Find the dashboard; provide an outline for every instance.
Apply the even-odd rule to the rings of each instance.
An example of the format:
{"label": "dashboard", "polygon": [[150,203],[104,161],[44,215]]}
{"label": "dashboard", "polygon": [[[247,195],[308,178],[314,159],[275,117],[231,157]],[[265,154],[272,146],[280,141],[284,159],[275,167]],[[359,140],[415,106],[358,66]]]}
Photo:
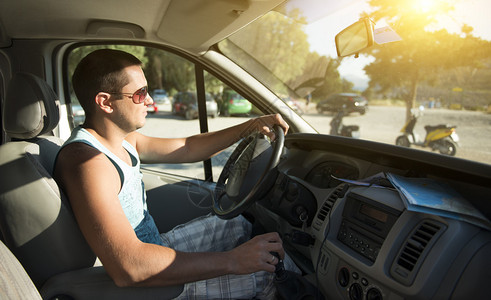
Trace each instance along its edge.
{"label": "dashboard", "polygon": [[467,222],[456,216],[444,216],[428,212],[409,210],[400,193],[388,180],[380,179],[374,184],[360,185],[344,179],[359,180],[379,174],[393,173],[403,177],[439,179],[448,183],[468,200],[489,220],[491,190],[489,186],[491,172],[488,166],[479,166],[478,172],[472,163],[428,153],[365,141],[330,136],[303,134],[287,135],[285,142],[285,150],[279,165],[276,181],[265,195],[253,208],[255,218],[268,230],[280,232],[285,248],[309,280],[328,299],[460,299],[471,296],[487,298],[487,285],[491,280],[491,233],[488,227]]}

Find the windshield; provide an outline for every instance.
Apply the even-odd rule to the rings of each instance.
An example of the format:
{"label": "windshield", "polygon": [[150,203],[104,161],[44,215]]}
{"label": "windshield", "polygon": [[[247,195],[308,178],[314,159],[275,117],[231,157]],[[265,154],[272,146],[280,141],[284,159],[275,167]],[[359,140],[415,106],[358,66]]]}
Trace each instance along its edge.
{"label": "windshield", "polygon": [[[491,8],[490,0],[397,0],[328,1],[322,0],[287,2],[220,43],[220,50],[260,80],[285,101],[294,102],[298,113],[320,133],[342,135],[419,149],[491,164],[491,20],[486,12]],[[357,55],[341,58],[337,57],[334,35],[362,17],[369,17],[375,25],[375,44]],[[357,125],[349,130],[342,130],[352,125]],[[350,134],[351,130],[358,130],[357,134]],[[340,122],[332,122],[335,117]],[[354,94],[361,97],[346,96]]]}

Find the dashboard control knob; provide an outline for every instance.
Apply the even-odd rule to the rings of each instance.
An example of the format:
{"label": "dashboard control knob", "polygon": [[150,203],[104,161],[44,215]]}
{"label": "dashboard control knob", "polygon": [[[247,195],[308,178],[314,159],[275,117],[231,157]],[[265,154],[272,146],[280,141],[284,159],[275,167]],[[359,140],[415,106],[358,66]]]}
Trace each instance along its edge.
{"label": "dashboard control knob", "polygon": [[357,272],[353,272],[352,275],[353,279],[357,280],[359,277],[359,276]]}
{"label": "dashboard control knob", "polygon": [[349,296],[351,300],[362,300],[363,298],[363,290],[360,284],[356,283],[355,283],[351,285],[349,289]]}
{"label": "dashboard control knob", "polygon": [[366,297],[367,300],[383,300],[383,297],[381,293],[378,289],[374,288],[372,288],[368,290]]}
{"label": "dashboard control knob", "polygon": [[350,274],[348,270],[348,269],[343,267],[343,268],[340,269],[338,273],[338,280],[339,284],[343,287],[345,287],[349,284],[350,278]]}

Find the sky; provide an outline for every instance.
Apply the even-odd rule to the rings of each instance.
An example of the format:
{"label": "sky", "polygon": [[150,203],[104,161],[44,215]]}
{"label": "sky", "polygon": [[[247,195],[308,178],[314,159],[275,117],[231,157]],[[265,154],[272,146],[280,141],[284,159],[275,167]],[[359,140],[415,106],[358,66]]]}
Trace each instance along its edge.
{"label": "sky", "polygon": [[[331,57],[337,57],[334,39],[335,35],[344,28],[357,21],[361,12],[370,10],[366,0],[350,0],[327,2],[330,5],[323,5],[330,11],[335,11],[325,18],[316,20],[312,19],[306,27],[306,31],[309,36],[309,42],[311,46],[311,51],[315,51],[322,55],[327,55]],[[473,34],[484,39],[491,40],[491,17],[488,16],[491,9],[491,0],[464,0],[457,4],[455,10],[452,15],[443,16],[440,21],[449,32],[458,32],[464,22],[474,28]],[[338,70],[343,78],[345,78],[355,83],[355,88],[362,90],[366,88],[368,84],[368,78],[362,68],[374,59],[370,57],[360,56],[359,58],[349,57],[344,58],[342,63]],[[417,3],[423,8],[427,5],[431,3],[431,0],[413,0]],[[381,22],[374,27],[377,28],[388,25]],[[312,0],[315,2],[322,2],[326,4],[325,0]],[[319,16],[323,14],[322,10],[315,13]]]}

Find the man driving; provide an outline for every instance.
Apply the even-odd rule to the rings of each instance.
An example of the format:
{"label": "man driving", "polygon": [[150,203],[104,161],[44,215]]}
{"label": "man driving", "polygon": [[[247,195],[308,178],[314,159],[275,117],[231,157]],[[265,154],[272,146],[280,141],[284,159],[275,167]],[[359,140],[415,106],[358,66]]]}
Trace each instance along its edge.
{"label": "man driving", "polygon": [[[54,176],[68,197],[79,226],[87,242],[103,264],[107,272],[118,286],[157,286],[185,284],[183,293],[178,298],[270,298],[274,295],[273,274],[278,258],[271,254],[277,252],[281,258],[286,257],[278,233],[268,233],[251,237],[251,224],[241,215],[230,220],[224,220],[211,215],[201,217],[179,226],[166,233],[160,233],[147,209],[146,198],[139,163],[182,163],[206,160],[251,133],[258,131],[274,139],[274,132],[269,129],[276,125],[281,126],[286,134],[288,126],[279,114],[259,117],[220,131],[204,133],[184,138],[158,138],[146,136],[136,131],[146,123],[146,105],[154,102],[148,93],[147,82],[139,60],[131,54],[117,50],[104,49],[94,51],[81,60],[73,75],[73,88],[86,115],[85,123],[75,129],[58,154],[56,162]],[[298,270],[290,259],[285,258],[285,268],[293,270]]]}

